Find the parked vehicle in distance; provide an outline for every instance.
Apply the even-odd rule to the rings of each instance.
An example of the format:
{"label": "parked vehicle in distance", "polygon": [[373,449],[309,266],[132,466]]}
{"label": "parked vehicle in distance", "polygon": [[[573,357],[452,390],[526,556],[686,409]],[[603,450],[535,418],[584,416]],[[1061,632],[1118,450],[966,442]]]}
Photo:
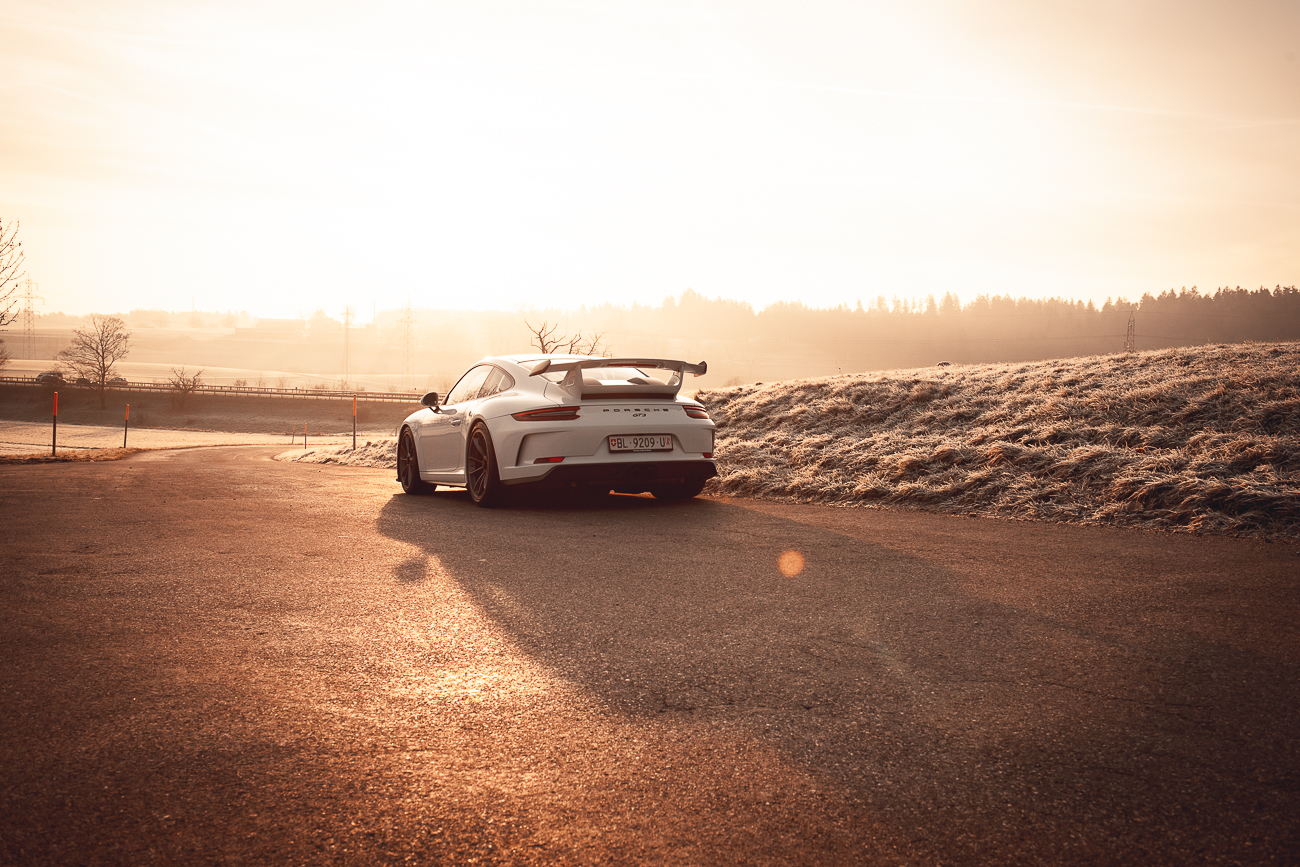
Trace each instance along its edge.
{"label": "parked vehicle in distance", "polygon": [[708,365],[663,359],[598,357],[577,355],[522,354],[482,358],[463,375],[441,402],[433,391],[421,399],[424,408],[408,416],[400,426],[397,456],[397,479],[408,494],[426,493],[438,485],[466,488],[472,501],[483,507],[499,503],[508,489],[636,493],[649,492],[659,499],[684,499],[696,496],[717,472],[713,456],[715,426],[703,404],[678,395],[686,374],[703,375]]}
{"label": "parked vehicle in distance", "polygon": [[127,385],[127,380],[123,377],[119,376],[115,376],[108,379],[107,382],[110,385]]}
{"label": "parked vehicle in distance", "polygon": [[47,371],[39,374],[36,378],[36,382],[44,384],[55,385],[61,385],[65,382],[61,374],[56,371]]}
{"label": "parked vehicle in distance", "polygon": [[89,378],[85,377],[80,377],[75,381],[75,385],[80,386],[89,387],[93,384]]}

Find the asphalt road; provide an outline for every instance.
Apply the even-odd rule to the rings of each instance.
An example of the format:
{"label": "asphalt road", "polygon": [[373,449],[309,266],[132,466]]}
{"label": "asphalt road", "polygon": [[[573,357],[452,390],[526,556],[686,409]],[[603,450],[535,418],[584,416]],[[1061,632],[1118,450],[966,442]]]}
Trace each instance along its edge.
{"label": "asphalt road", "polygon": [[593,863],[726,864],[1300,864],[1300,553],[1295,545],[709,499],[669,505],[641,497],[611,497],[606,504],[477,510],[458,492],[406,497],[384,471],[271,462],[273,447],[144,453],[122,462],[0,467],[0,862],[6,864]]}

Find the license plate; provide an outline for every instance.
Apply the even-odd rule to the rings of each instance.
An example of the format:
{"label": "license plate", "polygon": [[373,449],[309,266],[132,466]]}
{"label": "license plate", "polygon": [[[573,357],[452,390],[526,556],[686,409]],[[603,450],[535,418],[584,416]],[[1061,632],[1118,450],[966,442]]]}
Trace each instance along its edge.
{"label": "license plate", "polygon": [[672,451],[673,447],[673,440],[671,435],[612,435],[607,438],[610,452]]}

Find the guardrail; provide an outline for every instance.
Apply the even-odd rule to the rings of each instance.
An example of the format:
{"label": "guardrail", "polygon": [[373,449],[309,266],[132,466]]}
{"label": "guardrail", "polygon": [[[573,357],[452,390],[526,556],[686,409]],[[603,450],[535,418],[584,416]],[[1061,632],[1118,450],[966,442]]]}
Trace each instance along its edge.
{"label": "guardrail", "polygon": [[[287,389],[250,386],[201,385],[189,393],[194,394],[288,398],[293,399],[350,399],[354,397],[359,401],[417,403],[424,392],[381,392],[300,388]],[[177,391],[173,386],[163,383],[125,383],[109,383],[106,390],[127,392],[156,393],[173,393]],[[57,387],[90,389],[96,386],[79,385],[67,380],[55,383],[37,381],[36,377],[0,377],[0,385],[15,385],[35,387]]]}

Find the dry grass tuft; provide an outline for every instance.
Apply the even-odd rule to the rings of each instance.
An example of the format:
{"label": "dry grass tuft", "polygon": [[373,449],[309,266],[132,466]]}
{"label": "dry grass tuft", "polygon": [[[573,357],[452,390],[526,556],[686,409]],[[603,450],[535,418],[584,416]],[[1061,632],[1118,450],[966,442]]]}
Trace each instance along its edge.
{"label": "dry grass tuft", "polygon": [[888,505],[959,514],[1133,526],[1173,531],[1300,538],[1300,343],[1281,343],[1185,348],[1135,354],[1000,365],[977,365],[804,380],[699,392],[718,425],[719,478],[711,484],[713,493],[803,502]]}
{"label": "dry grass tuft", "polygon": [[0,455],[0,464],[33,464],[46,463],[107,461],[118,460],[145,450],[138,448],[109,448],[107,449],[85,449],[67,450],[56,455],[38,454]]}

